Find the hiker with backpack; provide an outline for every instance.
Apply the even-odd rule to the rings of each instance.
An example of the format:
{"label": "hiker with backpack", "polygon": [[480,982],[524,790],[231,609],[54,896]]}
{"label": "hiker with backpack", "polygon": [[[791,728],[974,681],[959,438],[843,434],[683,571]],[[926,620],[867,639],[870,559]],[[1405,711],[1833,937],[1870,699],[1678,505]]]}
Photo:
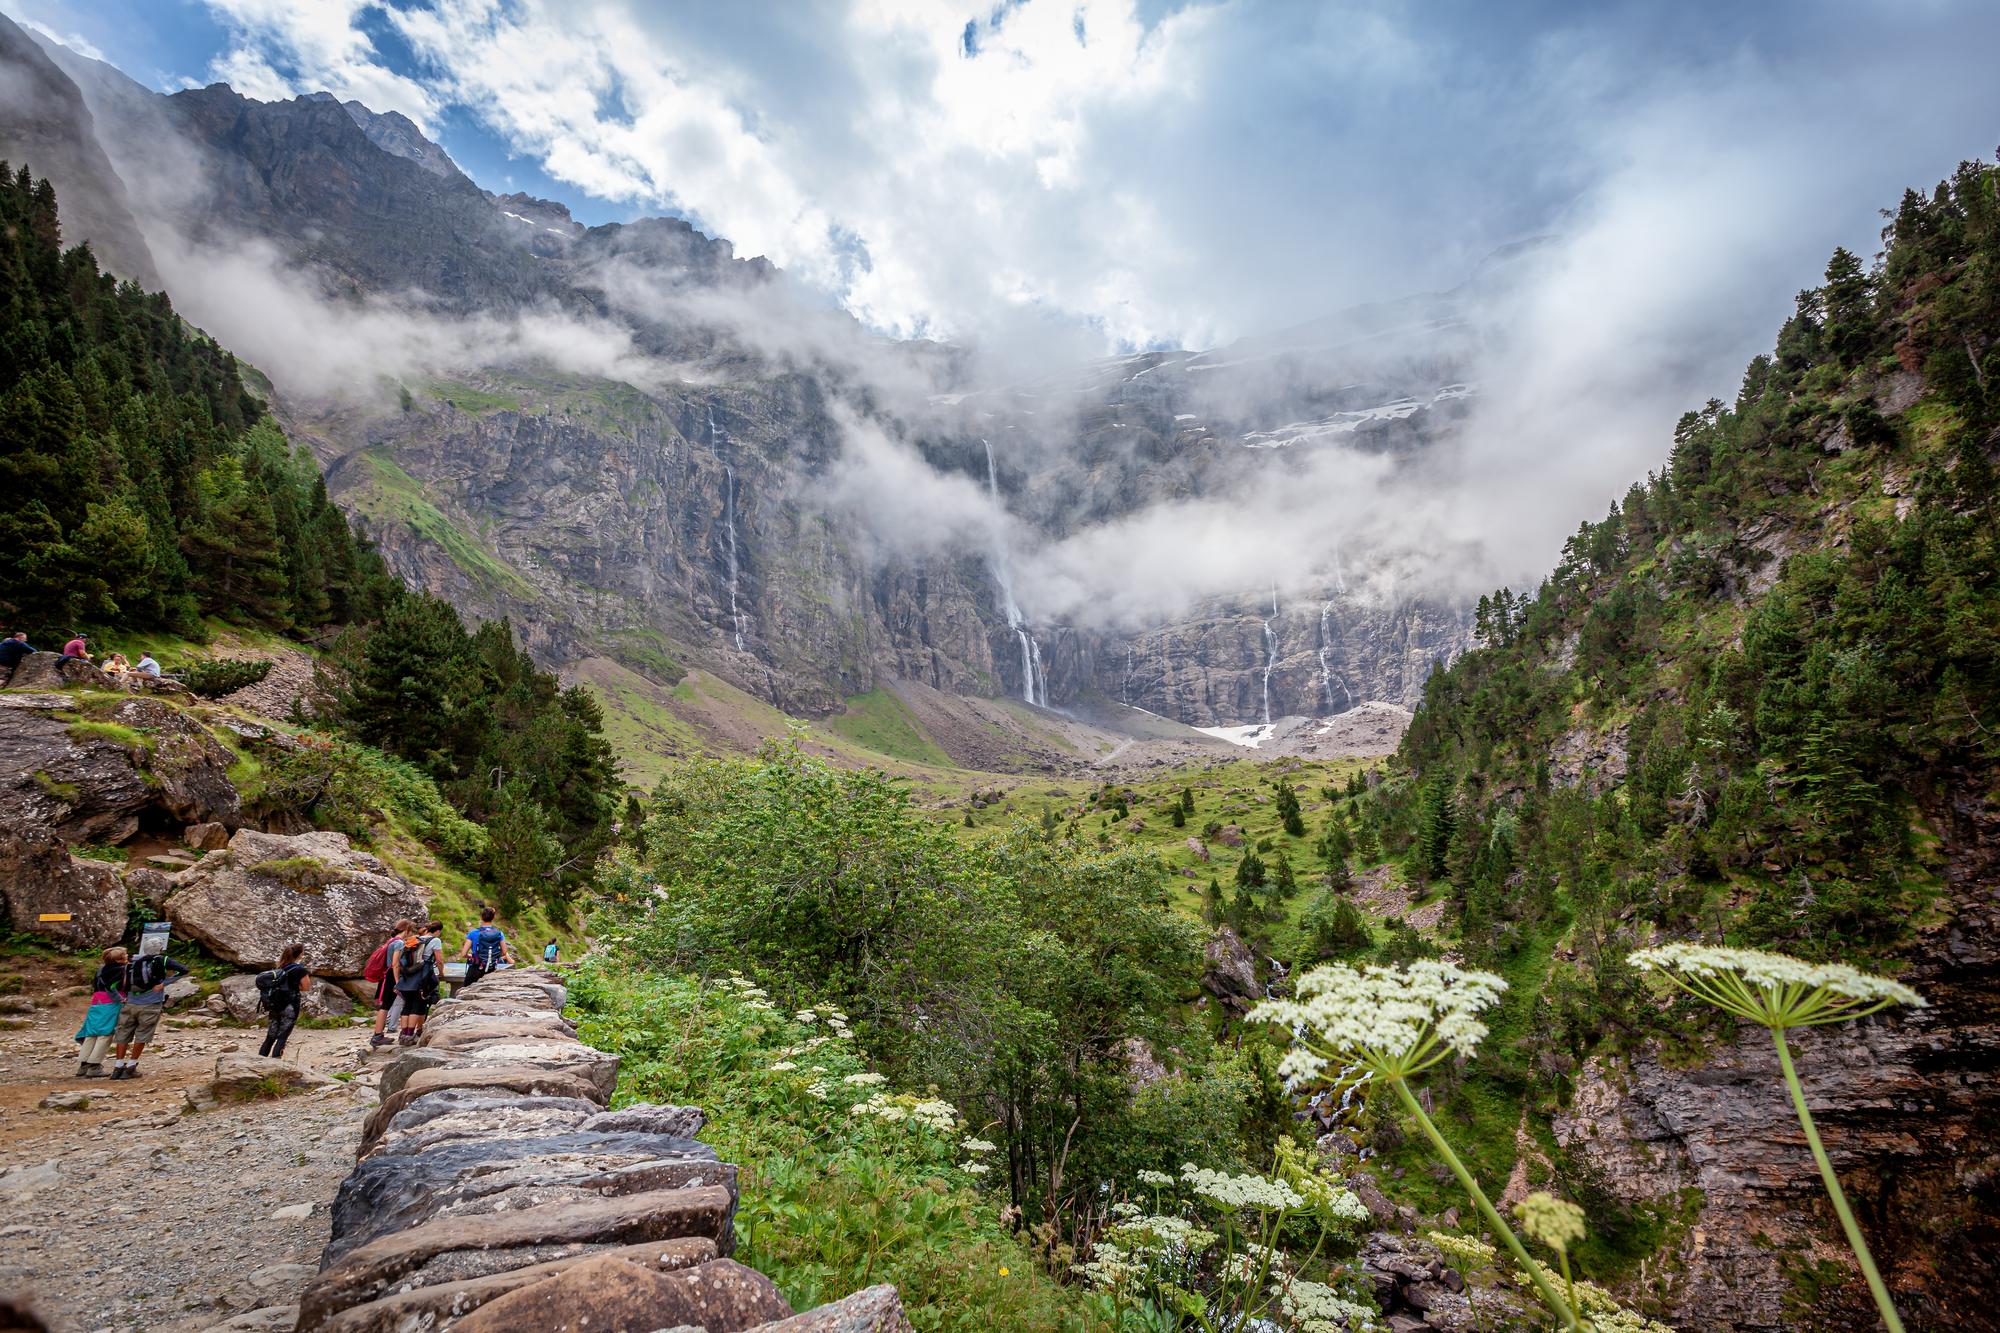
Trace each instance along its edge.
{"label": "hiker with backpack", "polygon": [[78,1076],[86,1078],[104,1077],[103,1058],[110,1051],[123,999],[122,989],[129,952],[121,946],[115,946],[103,952],[101,964],[92,978],[92,1001],[75,1039],[80,1044]]}
{"label": "hiker with backpack", "polygon": [[259,974],[256,980],[262,1007],[268,1015],[267,1032],[259,1051],[260,1056],[282,1059],[285,1046],[300,1014],[304,989],[311,984],[311,974],[303,962],[304,944],[292,943],[283,948],[277,968]]}
{"label": "hiker with backpack", "polygon": [[388,1024],[399,1022],[402,1012],[401,994],[396,988],[391,974],[390,955],[400,945],[402,937],[411,930],[414,924],[410,919],[400,919],[395,925],[393,933],[371,955],[364,966],[363,979],[375,985],[374,1005],[375,1009],[374,1030],[369,1043],[371,1049],[392,1044],[395,1039],[385,1034]]}
{"label": "hiker with backpack", "polygon": [[397,1040],[400,1045],[415,1045],[435,995],[441,970],[442,947],[440,942],[411,926],[391,950],[390,957],[391,974],[402,1004],[401,1028]]}
{"label": "hiker with backpack", "polygon": [[459,957],[468,962],[464,986],[469,986],[488,973],[499,969],[503,965],[512,966],[515,961],[504,932],[495,925],[496,913],[491,907],[481,910],[481,926],[468,933],[465,946]]}
{"label": "hiker with backpack", "polygon": [[114,1066],[109,1076],[113,1080],[140,1079],[138,1064],[144,1049],[155,1033],[166,1003],[165,988],[171,977],[188,975],[187,966],[169,957],[163,952],[131,956],[123,968],[123,991],[126,996],[117,1016],[113,1034]]}

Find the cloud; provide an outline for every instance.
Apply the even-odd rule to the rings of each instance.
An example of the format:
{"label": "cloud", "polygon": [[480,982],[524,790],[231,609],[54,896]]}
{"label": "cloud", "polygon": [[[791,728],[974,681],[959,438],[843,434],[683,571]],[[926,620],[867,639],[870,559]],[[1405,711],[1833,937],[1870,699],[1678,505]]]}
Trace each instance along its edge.
{"label": "cloud", "polygon": [[209,73],[214,80],[228,82],[242,94],[262,100],[282,100],[304,93],[326,90],[342,100],[359,100],[375,111],[400,111],[427,132],[435,123],[441,108],[438,98],[419,82],[388,67],[376,45],[360,25],[364,13],[383,9],[375,0],[203,0],[231,34],[231,46],[212,62]]}
{"label": "cloud", "polygon": [[22,26],[31,30],[90,59],[102,61],[108,59],[99,48],[79,33],[62,31],[44,23],[31,18],[16,16],[14,20]]}

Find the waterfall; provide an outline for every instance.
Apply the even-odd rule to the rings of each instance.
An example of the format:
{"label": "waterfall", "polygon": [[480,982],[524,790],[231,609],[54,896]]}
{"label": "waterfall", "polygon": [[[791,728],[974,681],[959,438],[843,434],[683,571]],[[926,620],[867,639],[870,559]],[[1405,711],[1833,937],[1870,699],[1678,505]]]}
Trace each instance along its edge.
{"label": "waterfall", "polygon": [[1329,639],[1328,618],[1334,601],[1330,599],[1323,603],[1320,615],[1320,625],[1318,659],[1322,677],[1322,690],[1329,710],[1346,711],[1354,707],[1351,694],[1343,679],[1339,682],[1345,704],[1345,709],[1334,710],[1332,691],[1334,680],[1330,672],[1327,655]]}
{"label": "waterfall", "polygon": [[[1020,647],[1022,663],[1022,699],[1032,705],[1047,707],[1047,686],[1037,642],[1028,629],[1013,592],[1010,567],[1003,526],[996,525],[995,547],[992,559],[993,571],[1001,593],[1003,614]],[[982,438],[986,458],[989,495],[996,511],[996,519],[1005,511],[998,493],[994,456],[990,442]]]}
{"label": "waterfall", "polygon": [[1263,631],[1267,652],[1267,659],[1262,678],[1263,725],[1268,728],[1272,722],[1270,690],[1270,681],[1277,662],[1278,650],[1277,638],[1273,626],[1273,621],[1279,614],[1278,592],[1274,583],[1272,617],[1262,621]]}
{"label": "waterfall", "polygon": [[[745,617],[739,609],[739,583],[740,569],[736,517],[736,477],[733,467],[724,461],[725,479],[725,513],[727,573],[727,596],[734,643],[738,652],[745,649],[744,625]],[[716,424],[710,407],[707,418],[712,456],[721,461]]]}

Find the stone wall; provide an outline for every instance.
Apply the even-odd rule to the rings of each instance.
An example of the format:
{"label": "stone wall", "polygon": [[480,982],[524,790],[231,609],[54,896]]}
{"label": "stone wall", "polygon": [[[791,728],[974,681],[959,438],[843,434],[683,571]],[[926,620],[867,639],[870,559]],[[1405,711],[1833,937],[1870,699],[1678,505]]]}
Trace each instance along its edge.
{"label": "stone wall", "polygon": [[520,1330],[671,1330],[675,1333],[909,1333],[894,1287],[877,1286],[797,1315],[766,1277],[732,1260],[737,1171],[694,1137],[705,1120],[699,1108],[642,1104],[609,1111],[619,1061],[579,1041],[563,1014],[567,994],[559,975],[544,969],[514,969],[491,975],[436,1007],[419,1046],[403,1052],[382,1074],[379,1105],[365,1126],[357,1164],[338,1192],[321,1270],[301,1296],[298,1333],[367,1333]]}

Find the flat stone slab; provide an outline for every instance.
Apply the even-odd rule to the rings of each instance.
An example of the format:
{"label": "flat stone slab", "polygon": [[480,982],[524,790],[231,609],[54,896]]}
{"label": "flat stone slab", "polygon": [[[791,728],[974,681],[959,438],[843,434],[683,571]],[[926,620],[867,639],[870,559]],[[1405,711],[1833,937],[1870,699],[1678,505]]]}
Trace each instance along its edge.
{"label": "flat stone slab", "polygon": [[[514,1138],[471,1137],[443,1143],[410,1155],[375,1154],[359,1164],[340,1186],[333,1207],[332,1238],[325,1252],[328,1263],[369,1242],[436,1218],[516,1210],[581,1199],[718,1185],[728,1192],[733,1217],[736,1170],[718,1160],[713,1148],[689,1139],[638,1132],[570,1132]],[[717,1236],[725,1253],[730,1249],[725,1231]]]}
{"label": "flat stone slab", "polygon": [[558,1274],[495,1299],[455,1325],[463,1333],[512,1333],[530,1328],[538,1333],[597,1333],[617,1329],[648,1330],[693,1324],[711,1333],[735,1333],[791,1315],[791,1308],[767,1277],[726,1258],[692,1268],[664,1272],[605,1255],[585,1260]]}
{"label": "flat stone slab", "polygon": [[[436,1282],[483,1275],[568,1256],[545,1251],[567,1245],[656,1242],[684,1237],[705,1237],[720,1244],[727,1235],[733,1197],[729,1189],[711,1186],[664,1190],[473,1217],[435,1220],[367,1243],[324,1268],[301,1296],[298,1333],[312,1333],[334,1314],[377,1299],[398,1285],[421,1286],[427,1269]],[[456,1255],[477,1256],[476,1272],[454,1271],[450,1264],[431,1269],[431,1260]]]}
{"label": "flat stone slab", "polygon": [[863,1289],[842,1299],[790,1317],[756,1326],[753,1333],[913,1333],[902,1307],[896,1288],[890,1284]]}
{"label": "flat stone slab", "polygon": [[506,1066],[476,1068],[445,1067],[419,1070],[404,1082],[401,1088],[382,1102],[370,1116],[363,1129],[363,1147],[371,1147],[398,1113],[429,1093],[451,1089],[505,1090],[523,1094],[581,1098],[602,1106],[606,1098],[595,1085],[569,1072]]}

